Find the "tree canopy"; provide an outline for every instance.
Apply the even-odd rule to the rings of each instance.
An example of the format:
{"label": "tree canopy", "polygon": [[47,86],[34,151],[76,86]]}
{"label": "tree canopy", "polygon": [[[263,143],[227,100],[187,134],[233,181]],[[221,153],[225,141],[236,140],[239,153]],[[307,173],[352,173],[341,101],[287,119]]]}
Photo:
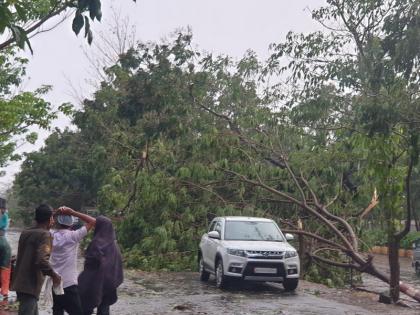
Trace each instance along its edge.
{"label": "tree canopy", "polygon": [[102,16],[100,0],[64,0],[39,0],[31,1],[23,0],[13,1],[8,0],[0,2],[0,38],[4,41],[0,42],[0,167],[4,166],[10,159],[18,159],[19,155],[15,154],[16,145],[23,141],[34,142],[37,136],[32,127],[48,129],[52,120],[56,117],[58,111],[68,115],[72,108],[67,104],[59,106],[53,106],[42,98],[51,87],[44,86],[34,91],[17,92],[22,80],[26,73],[25,67],[28,60],[19,56],[18,51],[27,47],[32,51],[29,38],[37,33],[42,25],[61,14],[70,10],[74,10],[74,16],[72,26],[73,31],[77,34],[84,28],[84,35],[91,44],[93,37],[89,22],[96,20],[100,21]]}

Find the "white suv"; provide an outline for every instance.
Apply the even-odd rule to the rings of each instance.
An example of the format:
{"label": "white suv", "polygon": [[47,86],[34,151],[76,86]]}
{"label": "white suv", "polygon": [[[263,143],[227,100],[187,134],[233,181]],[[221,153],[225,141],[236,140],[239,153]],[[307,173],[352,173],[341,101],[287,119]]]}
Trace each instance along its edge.
{"label": "white suv", "polygon": [[200,280],[207,281],[211,273],[215,275],[217,287],[224,288],[231,278],[254,281],[282,282],[286,291],[294,291],[298,286],[300,262],[297,252],[287,241],[294,238],[289,233],[284,236],[280,229],[273,220],[261,218],[243,217],[217,217],[211,223],[207,233],[203,235],[199,246],[199,262]]}

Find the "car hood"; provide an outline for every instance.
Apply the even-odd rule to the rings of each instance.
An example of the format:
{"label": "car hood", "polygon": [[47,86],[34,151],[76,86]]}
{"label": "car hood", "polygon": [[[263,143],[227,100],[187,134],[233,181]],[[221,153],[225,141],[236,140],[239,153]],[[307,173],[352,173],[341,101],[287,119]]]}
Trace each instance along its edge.
{"label": "car hood", "polygon": [[285,241],[281,242],[263,241],[231,241],[223,240],[223,246],[227,248],[234,249],[248,250],[261,251],[278,251],[295,250],[295,248]]}

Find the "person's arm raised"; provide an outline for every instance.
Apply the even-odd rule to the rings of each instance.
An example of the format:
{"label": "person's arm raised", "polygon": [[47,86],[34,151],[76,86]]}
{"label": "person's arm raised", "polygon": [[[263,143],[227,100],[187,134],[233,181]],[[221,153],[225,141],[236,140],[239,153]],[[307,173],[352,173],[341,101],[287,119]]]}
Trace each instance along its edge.
{"label": "person's arm raised", "polygon": [[86,223],[86,227],[88,231],[94,227],[96,223],[96,219],[95,218],[88,215],[74,210],[68,207],[63,206],[58,209],[58,214],[69,215],[76,217],[80,219],[84,222]]}

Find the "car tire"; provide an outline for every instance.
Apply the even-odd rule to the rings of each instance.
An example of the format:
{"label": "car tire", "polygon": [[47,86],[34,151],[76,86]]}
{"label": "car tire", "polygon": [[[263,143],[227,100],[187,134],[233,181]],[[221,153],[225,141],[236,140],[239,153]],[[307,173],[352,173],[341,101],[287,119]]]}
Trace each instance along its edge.
{"label": "car tire", "polygon": [[285,290],[285,291],[290,292],[290,291],[294,291],[298,286],[299,279],[297,278],[285,278],[283,282],[283,286]]}
{"label": "car tire", "polygon": [[203,257],[201,255],[199,261],[199,266],[200,280],[204,282],[207,282],[209,280],[210,274],[210,273],[205,270],[204,265]]}
{"label": "car tire", "polygon": [[224,271],[223,263],[222,259],[218,259],[216,263],[216,269],[215,273],[216,279],[216,284],[217,288],[223,289],[227,287],[228,281],[227,277],[225,276]]}

